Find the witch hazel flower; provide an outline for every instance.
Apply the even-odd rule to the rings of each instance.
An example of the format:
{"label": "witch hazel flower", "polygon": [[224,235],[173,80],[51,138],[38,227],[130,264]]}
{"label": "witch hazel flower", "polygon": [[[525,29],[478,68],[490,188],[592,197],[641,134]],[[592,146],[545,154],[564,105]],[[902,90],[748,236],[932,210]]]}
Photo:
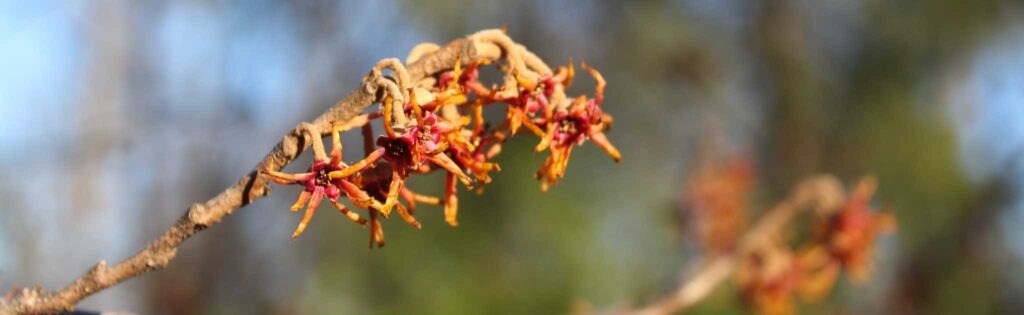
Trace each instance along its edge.
{"label": "witch hazel flower", "polygon": [[567,88],[571,83],[574,73],[571,61],[568,68],[560,68],[558,74],[543,74],[534,82],[516,72],[512,73],[519,87],[518,96],[507,100],[510,104],[507,114],[507,120],[511,132],[514,136],[520,127],[524,125],[539,136],[543,136],[544,132],[531,120],[539,113],[543,113],[545,119],[549,119],[552,112],[551,100],[555,93],[557,85],[561,85]]}
{"label": "witch hazel flower", "polygon": [[[366,169],[360,174],[354,178],[354,182],[368,193],[370,197],[377,201],[380,206],[388,202],[389,192],[393,190],[393,186],[396,180],[402,180],[396,177],[392,167],[389,163],[380,162]],[[418,203],[434,205],[440,204],[439,198],[418,194],[405,187],[399,187],[397,196],[406,202],[406,205],[399,201],[390,201],[404,221],[419,230],[422,226],[413,216]],[[387,217],[386,213],[379,211],[370,211],[370,247],[376,246],[380,247],[384,246],[384,234],[378,214]]]}
{"label": "witch hazel flower", "polygon": [[486,59],[475,59],[468,62],[466,67],[463,69],[460,62],[456,62],[452,70],[442,73],[439,77],[437,87],[442,95],[447,91],[456,91],[464,95],[470,92],[474,93],[478,99],[484,99],[492,103],[496,98],[494,89],[486,87],[483,83],[479,81],[479,66],[490,64],[490,60]]}
{"label": "witch hazel flower", "polygon": [[786,315],[793,314],[795,310],[794,295],[801,289],[803,278],[803,272],[797,259],[791,250],[776,236],[768,238],[763,246],[742,256],[734,276],[744,302],[756,308],[757,313],[768,315]]}
{"label": "witch hazel flower", "polygon": [[[316,126],[308,123],[304,123],[300,125],[301,131],[311,138],[315,158],[307,173],[292,174],[269,170],[263,172],[270,180],[283,185],[299,185],[305,187],[298,199],[291,208],[293,212],[298,211],[308,204],[305,214],[292,236],[292,240],[302,234],[322,200],[326,198],[331,204],[352,221],[365,226],[367,222],[356,213],[351,211],[337,200],[343,193],[356,207],[366,208],[371,205],[373,201],[367,193],[348,180],[348,176],[337,176],[342,173],[355,174],[370,164],[365,160],[350,166],[341,161],[342,147],[339,134],[340,130],[338,126],[334,126],[332,132],[332,148],[329,158],[325,151],[321,138],[321,134]],[[376,159],[372,156],[366,160]]]}
{"label": "witch hazel flower", "polygon": [[433,167],[438,167],[447,171],[450,177],[456,178],[468,187],[472,187],[474,181],[445,153],[449,146],[448,142],[443,140],[443,135],[452,132],[457,129],[452,123],[441,119],[431,111],[425,111],[419,105],[414,92],[410,104],[415,121],[409,121],[404,124],[400,123],[393,127],[389,127],[390,121],[389,116],[393,114],[393,102],[385,107],[384,120],[386,134],[379,137],[376,143],[384,153],[382,157],[390,164],[393,170],[393,177],[387,197],[387,201],[380,210],[385,213],[389,213],[401,191],[401,188],[411,172],[427,172]]}
{"label": "witch hazel flower", "polygon": [[891,213],[873,211],[871,200],[877,188],[877,180],[871,175],[860,180],[855,186],[843,208],[838,212],[825,219],[817,228],[816,232],[819,245],[815,254],[819,255],[821,268],[834,277],[839,268],[843,270],[856,282],[864,282],[869,278],[874,264],[874,248],[877,236],[895,230],[897,224],[895,218]]}
{"label": "witch hazel flower", "polygon": [[588,99],[584,96],[579,97],[566,109],[557,110],[549,117],[536,119],[537,125],[545,125],[547,129],[541,141],[535,148],[535,152],[540,152],[546,149],[550,149],[550,154],[540,169],[537,173],[537,178],[543,180],[541,188],[545,191],[563,177],[574,145],[579,145],[589,139],[600,147],[617,162],[621,162],[621,154],[607,138],[603,132],[612,125],[612,117],[604,113],[600,106],[603,101],[603,94],[606,83],[601,74],[584,63],[580,66],[596,79],[596,94],[594,99]]}

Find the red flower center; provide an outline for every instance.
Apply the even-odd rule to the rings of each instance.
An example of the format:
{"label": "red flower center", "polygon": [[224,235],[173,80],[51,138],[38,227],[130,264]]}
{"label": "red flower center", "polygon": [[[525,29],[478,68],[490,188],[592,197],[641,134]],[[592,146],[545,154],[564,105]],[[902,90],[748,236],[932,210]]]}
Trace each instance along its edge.
{"label": "red flower center", "polygon": [[331,170],[325,167],[320,169],[316,171],[315,178],[315,185],[325,187],[331,184],[331,181],[328,174]]}
{"label": "red flower center", "polygon": [[400,137],[392,139],[384,137],[380,137],[377,144],[385,149],[385,153],[384,158],[389,162],[395,165],[402,165],[399,168],[412,166],[412,151],[409,141]]}

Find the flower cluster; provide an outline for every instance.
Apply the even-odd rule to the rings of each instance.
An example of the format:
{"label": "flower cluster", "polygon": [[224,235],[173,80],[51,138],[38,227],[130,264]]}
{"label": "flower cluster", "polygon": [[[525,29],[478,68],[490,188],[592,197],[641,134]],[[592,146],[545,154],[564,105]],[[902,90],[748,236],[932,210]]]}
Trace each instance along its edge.
{"label": "flower cluster", "polygon": [[749,253],[741,261],[736,273],[736,278],[743,298],[746,303],[755,307],[760,314],[781,315],[794,313],[793,293],[801,290],[804,278],[800,268],[801,263],[789,249],[777,238],[772,238],[769,242]]}
{"label": "flower cluster", "polygon": [[816,301],[831,292],[839,275],[844,272],[855,282],[864,282],[869,277],[873,261],[875,238],[880,234],[892,231],[895,227],[895,219],[891,213],[873,211],[870,204],[877,184],[874,178],[868,177],[858,182],[842,207],[825,215],[817,224],[811,241],[799,251],[790,250],[779,240],[745,255],[737,272],[737,279],[746,300],[764,314],[790,314],[794,313],[793,295],[797,294],[807,301]]}
{"label": "flower cluster", "polygon": [[839,269],[845,270],[854,282],[865,282],[873,270],[875,238],[880,234],[895,231],[896,219],[891,213],[873,211],[870,203],[877,186],[876,180],[872,177],[867,177],[859,182],[850,194],[844,207],[838,212],[826,218],[816,226],[814,244],[804,252],[804,256],[812,263],[810,267],[823,277],[824,282],[833,282]]}
{"label": "flower cluster", "polygon": [[[527,67],[518,54],[507,54],[504,85],[488,85],[480,80],[480,67],[497,63],[489,59],[458,61],[448,70],[415,83],[410,82],[402,64],[395,59],[387,59],[378,64],[365,80],[367,85],[376,89],[380,98],[379,110],[366,116],[366,123],[362,125],[366,158],[350,165],[341,160],[340,126],[332,131],[333,148],[329,156],[324,150],[320,132],[313,124],[302,124],[299,130],[310,138],[316,157],[308,172],[297,174],[268,171],[262,172],[275,182],[285,185],[300,185],[305,188],[292,210],[297,211],[308,202],[307,211],[292,238],[299,236],[324,197],[354,222],[371,228],[370,247],[384,245],[380,220],[396,210],[405,221],[418,229],[421,225],[413,216],[416,203],[443,205],[445,220],[451,226],[458,226],[458,185],[482,193],[482,186],[492,182],[491,171],[500,171],[499,165],[492,159],[501,152],[501,144],[519,133],[524,126],[540,138],[534,152],[549,151],[549,155],[536,175],[545,191],[564,176],[573,146],[589,140],[597,144],[617,162],[621,160],[620,154],[604,134],[613,120],[601,108],[606,82],[599,72],[585,64],[580,66],[596,80],[596,97],[580,96],[571,100],[563,94],[575,75],[572,63],[553,72],[545,66]],[[418,194],[405,187],[410,176],[438,171],[446,173],[444,196],[437,198]],[[504,121],[494,124],[483,119],[484,106],[501,106],[507,111]],[[368,210],[369,221],[346,208],[338,199],[344,195],[354,207]],[[380,118],[384,132],[375,138],[369,123]],[[384,70],[390,70],[391,75],[383,75]],[[507,49],[524,49],[510,45]]]}
{"label": "flower cluster", "polygon": [[733,251],[740,237],[747,226],[747,202],[752,194],[756,177],[756,171],[752,161],[746,158],[734,158],[724,163],[718,159],[707,157],[694,171],[688,180],[684,194],[683,204],[687,214],[692,220],[690,226],[704,250],[713,255],[722,255]]}

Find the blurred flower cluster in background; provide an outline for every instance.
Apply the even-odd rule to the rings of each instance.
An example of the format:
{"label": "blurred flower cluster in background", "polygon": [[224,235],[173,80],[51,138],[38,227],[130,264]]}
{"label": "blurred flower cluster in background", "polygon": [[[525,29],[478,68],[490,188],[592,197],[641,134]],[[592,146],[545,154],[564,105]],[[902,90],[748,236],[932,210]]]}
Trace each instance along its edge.
{"label": "blurred flower cluster in background", "polygon": [[[438,206],[419,209],[420,231],[399,220],[385,221],[389,244],[380,250],[366,250],[366,231],[335,211],[321,211],[297,241],[289,238],[300,218],[287,211],[301,187],[282,187],[184,244],[169,268],[142,276],[83,300],[80,308],[154,314],[512,313],[545,314],[645,304],[677,286],[680,273],[688,264],[732,246],[731,231],[745,228],[803,178],[816,173],[834,173],[852,188],[863,173],[878,176],[873,206],[891,210],[899,220],[899,233],[878,237],[872,275],[861,284],[838,278],[835,290],[816,303],[796,303],[800,313],[1018,314],[1024,312],[1024,187],[1024,7],[1020,3],[996,0],[878,1],[801,0],[743,1],[350,1],[0,1],[0,291],[27,285],[60,288],[98,260],[125,258],[167,228],[192,202],[209,198],[244,175],[296,123],[313,118],[355,88],[378,59],[405,56],[417,42],[442,42],[506,24],[510,36],[550,63],[563,64],[570,57],[600,69],[608,83],[602,108],[616,119],[608,135],[625,160],[616,165],[596,146],[580,146],[563,180],[543,194],[532,175],[547,155],[531,153],[536,139],[511,139],[485,195],[460,192],[459,227],[448,227]],[[750,313],[732,280],[690,311],[696,314]],[[444,195],[441,173],[407,183],[423,194]],[[361,159],[358,132],[344,135],[346,162]],[[592,94],[594,80],[581,74],[568,94]],[[309,152],[295,165],[310,165]]]}

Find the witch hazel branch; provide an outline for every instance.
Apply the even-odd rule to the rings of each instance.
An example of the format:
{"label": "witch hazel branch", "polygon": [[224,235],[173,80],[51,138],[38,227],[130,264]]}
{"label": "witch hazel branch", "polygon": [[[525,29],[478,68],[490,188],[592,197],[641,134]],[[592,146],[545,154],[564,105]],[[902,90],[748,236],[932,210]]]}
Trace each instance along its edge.
{"label": "witch hazel branch", "polygon": [[[362,85],[310,123],[303,122],[285,136],[250,173],[212,199],[194,204],[162,235],[134,255],[110,266],[103,260],[63,289],[47,292],[38,287],[21,289],[0,302],[0,315],[69,312],[82,299],[138,275],[165,267],[176,255],[178,246],[191,236],[214,225],[234,211],[272,192],[268,182],[303,187],[291,211],[306,210],[291,238],[301,236],[324,199],[353,223],[370,228],[370,248],[385,245],[381,222],[395,212],[412,227],[422,227],[414,216],[418,204],[442,206],[447,224],[457,226],[459,186],[482,193],[482,188],[493,181],[492,172],[501,171],[496,159],[506,141],[517,136],[536,136],[535,152],[549,154],[535,175],[545,192],[564,177],[574,147],[592,141],[619,163],[621,155],[604,134],[612,125],[612,117],[602,110],[605,81],[598,71],[582,63],[579,67],[596,79],[595,96],[568,97],[565,93],[576,73],[572,63],[554,69],[500,30],[484,30],[441,46],[430,42],[415,46],[404,63],[394,58],[381,60],[364,79]],[[443,197],[420,195],[405,185],[409,178],[437,171],[445,173]],[[341,134],[359,128],[363,136],[364,159],[347,163],[343,160]],[[288,173],[280,171],[296,159],[309,146],[315,158],[304,173]],[[480,80],[481,67],[494,67],[502,73],[501,84],[488,84]],[[507,111],[502,121],[486,121],[482,114],[485,106],[499,107]],[[377,135],[370,122],[380,120],[384,130]],[[330,152],[322,139],[328,134],[331,139]],[[372,104],[379,104],[374,110],[364,113]]]}

